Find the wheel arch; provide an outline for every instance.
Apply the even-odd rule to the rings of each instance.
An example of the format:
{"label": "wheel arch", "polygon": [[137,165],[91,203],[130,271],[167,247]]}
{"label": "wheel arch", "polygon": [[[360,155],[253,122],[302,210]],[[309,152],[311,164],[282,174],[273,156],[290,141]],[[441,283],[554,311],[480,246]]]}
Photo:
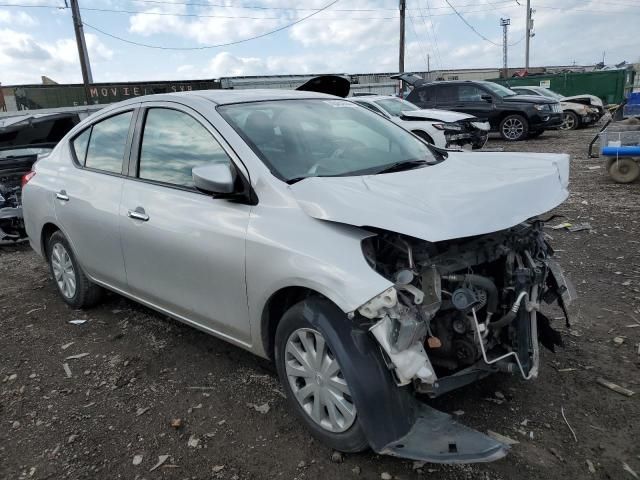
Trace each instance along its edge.
{"label": "wheel arch", "polygon": [[40,239],[40,245],[42,253],[44,258],[48,261],[48,252],[47,245],[52,235],[57,231],[61,231],[60,227],[52,222],[48,222],[43,225],[41,230]]}
{"label": "wheel arch", "polygon": [[278,324],[284,314],[290,307],[303,300],[311,297],[324,299],[336,305],[331,299],[314,289],[302,286],[288,286],[279,289],[270,296],[263,307],[260,320],[261,330],[261,339],[263,348],[269,359],[274,360],[275,336]]}
{"label": "wheel arch", "polygon": [[529,122],[529,117],[525,112],[518,110],[507,110],[500,113],[497,127],[499,128],[501,122],[507,117],[511,115],[517,115],[523,117],[528,124]]}

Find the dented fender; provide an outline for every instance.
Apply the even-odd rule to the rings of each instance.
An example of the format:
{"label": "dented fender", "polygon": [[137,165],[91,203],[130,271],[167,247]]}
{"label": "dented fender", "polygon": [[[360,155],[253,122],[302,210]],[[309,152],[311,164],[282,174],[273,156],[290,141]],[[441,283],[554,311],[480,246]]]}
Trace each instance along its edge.
{"label": "dented fender", "polygon": [[357,409],[358,420],[372,449],[378,453],[434,463],[471,463],[492,461],[506,456],[509,447],[479,432],[457,423],[450,415],[436,410],[418,400],[411,391],[411,386],[398,388],[380,353],[380,348],[366,328],[361,328],[344,318],[344,313],[326,300],[315,300],[312,307],[306,303],[302,314],[308,322],[321,332],[331,346],[348,384]]}

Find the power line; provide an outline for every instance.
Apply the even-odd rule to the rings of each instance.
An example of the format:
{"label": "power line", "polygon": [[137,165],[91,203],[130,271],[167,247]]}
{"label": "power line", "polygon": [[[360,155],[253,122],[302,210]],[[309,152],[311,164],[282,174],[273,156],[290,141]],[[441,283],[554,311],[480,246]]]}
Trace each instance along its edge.
{"label": "power line", "polygon": [[197,47],[169,47],[154,45],[140,43],[120,37],[102,30],[85,22],[84,25],[102,34],[126,43],[143,47],[164,50],[202,50],[222,47],[234,45],[254,40],[268,36],[284,30],[302,22],[307,19],[329,8],[340,0],[334,0],[320,9],[310,14],[295,21],[278,28],[265,33],[244,39],[215,45],[209,45]]}
{"label": "power line", "polygon": [[485,36],[481,33],[460,14],[456,9],[449,1],[450,0],[445,0],[445,1],[460,19],[477,35],[484,40],[491,44],[497,46],[501,46],[497,43],[496,43]]}
{"label": "power line", "polygon": [[[436,60],[440,70],[443,70],[442,58],[440,53],[439,46],[436,33],[433,24],[431,9],[430,5],[429,0],[425,0],[427,7],[427,12],[429,16],[429,25],[427,25],[423,15],[422,20],[430,35],[432,42],[435,46]],[[418,0],[418,7],[420,8],[422,3]],[[422,14],[422,9],[420,9],[420,13]]]}
{"label": "power line", "polygon": [[[128,0],[133,2],[137,2],[157,4],[176,5],[198,6],[243,9],[276,10],[299,11],[316,11],[319,9],[309,8],[287,7],[277,7],[254,5],[235,5],[211,3],[185,2],[176,2],[165,0]],[[376,7],[378,8],[361,8],[339,9],[334,9],[331,11],[340,12],[361,12],[366,11],[370,12],[377,11],[391,11],[396,12],[397,8]],[[477,7],[478,3],[467,3],[469,4],[458,5],[457,8],[470,7]],[[512,3],[514,0],[496,0],[495,4],[503,4]],[[443,5],[442,7],[432,7],[436,10],[441,9],[449,9]],[[408,8],[405,10],[419,10],[419,8]]]}
{"label": "power line", "polygon": [[[81,8],[81,10],[86,11],[93,11],[137,15],[173,16],[182,17],[213,18],[242,19],[265,20],[279,20],[284,17],[279,16],[260,16],[238,15],[227,15],[209,14],[187,13],[159,12],[131,10],[109,9],[86,7]],[[323,17],[317,19],[332,20],[330,19],[367,20],[374,20],[378,19],[383,20],[394,20],[400,17],[342,17]],[[315,13],[320,13],[320,11],[316,11]]]}
{"label": "power line", "polygon": [[[156,12],[149,11],[127,10],[86,7],[82,7],[81,11],[93,11],[109,13],[117,13],[133,15],[147,15],[189,17],[218,18],[267,20],[272,19],[280,19],[284,17],[274,16],[269,17],[263,16],[235,15],[200,14],[190,13]],[[334,16],[330,17],[322,16],[312,19],[316,20],[398,20],[400,16],[371,17],[351,16],[347,17],[343,16]],[[0,4],[1,7],[36,8],[45,8],[63,10],[69,8],[61,5],[38,5],[16,4]],[[459,13],[483,13],[494,9],[481,9],[474,10],[463,11]],[[433,13],[429,16],[450,16],[456,14],[451,12],[449,13]],[[422,18],[424,22],[424,15],[413,15],[413,18]],[[315,13],[319,13],[323,10],[311,10]],[[190,4],[180,4],[176,3],[176,5],[192,5]],[[313,15],[302,17],[307,19]],[[337,12],[341,10],[330,10]],[[361,10],[364,12],[369,10]],[[354,12],[357,10],[350,10]]]}
{"label": "power line", "polygon": [[425,61],[425,66],[427,66],[427,72],[429,69],[429,63],[425,54],[426,48],[424,48],[422,41],[423,40],[419,37],[415,28],[413,20],[411,16],[409,16],[409,18],[413,33],[417,40],[420,47],[420,50],[423,57],[424,63]]}

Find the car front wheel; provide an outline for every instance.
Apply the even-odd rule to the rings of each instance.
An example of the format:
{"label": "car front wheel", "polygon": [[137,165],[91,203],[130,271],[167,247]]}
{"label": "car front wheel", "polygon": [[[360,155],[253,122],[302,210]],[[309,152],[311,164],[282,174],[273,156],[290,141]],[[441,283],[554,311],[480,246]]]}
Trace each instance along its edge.
{"label": "car front wheel", "polygon": [[564,130],[573,130],[577,129],[580,125],[580,119],[574,112],[568,111],[563,113],[563,122],[559,129]]}
{"label": "car front wheel", "polygon": [[499,130],[503,139],[510,141],[517,141],[526,139],[528,134],[528,122],[522,115],[513,114],[506,117],[501,121]]}
{"label": "car front wheel", "polygon": [[369,446],[358,420],[357,409],[337,358],[333,353],[332,345],[318,328],[311,325],[305,316],[314,313],[314,299],[308,299],[291,307],[283,316],[276,331],[275,358],[278,374],[290,404],[298,416],[315,437],[325,444],[334,449],[345,452],[357,452],[366,450]]}
{"label": "car front wheel", "polygon": [[93,306],[101,299],[103,292],[102,288],[90,281],[84,273],[78,263],[68,241],[59,230],[51,235],[47,245],[47,253],[50,270],[59,293],[65,302],[69,305],[75,308],[85,308]]}

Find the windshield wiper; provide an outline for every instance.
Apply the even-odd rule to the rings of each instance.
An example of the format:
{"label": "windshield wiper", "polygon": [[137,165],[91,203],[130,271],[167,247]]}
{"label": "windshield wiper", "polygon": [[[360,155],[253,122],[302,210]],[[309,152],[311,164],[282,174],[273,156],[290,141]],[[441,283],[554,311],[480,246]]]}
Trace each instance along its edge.
{"label": "windshield wiper", "polygon": [[296,177],[289,179],[288,178],[285,182],[290,185],[292,185],[300,181],[311,177],[309,176],[298,176],[300,177]]}
{"label": "windshield wiper", "polygon": [[406,160],[391,164],[378,171],[374,172],[374,174],[380,174],[396,172],[413,169],[424,165],[430,165],[434,164],[425,160]]}

